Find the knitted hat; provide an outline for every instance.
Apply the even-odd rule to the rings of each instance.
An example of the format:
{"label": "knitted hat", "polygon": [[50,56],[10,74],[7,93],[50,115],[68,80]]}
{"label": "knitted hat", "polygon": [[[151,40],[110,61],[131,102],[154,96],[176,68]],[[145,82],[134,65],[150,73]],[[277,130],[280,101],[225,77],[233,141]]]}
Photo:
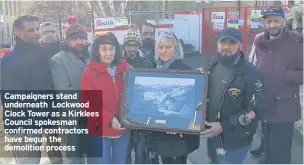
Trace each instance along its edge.
{"label": "knitted hat", "polygon": [[79,24],[73,24],[69,26],[68,27],[65,31],[65,37],[67,40],[71,38],[72,37],[83,37],[87,38],[88,36],[86,29],[81,25]]}
{"label": "knitted hat", "polygon": [[139,42],[140,46],[142,44],[142,40],[140,32],[135,28],[135,25],[131,24],[128,27],[128,29],[124,36],[123,40],[123,44],[124,44],[129,41],[134,41]]}

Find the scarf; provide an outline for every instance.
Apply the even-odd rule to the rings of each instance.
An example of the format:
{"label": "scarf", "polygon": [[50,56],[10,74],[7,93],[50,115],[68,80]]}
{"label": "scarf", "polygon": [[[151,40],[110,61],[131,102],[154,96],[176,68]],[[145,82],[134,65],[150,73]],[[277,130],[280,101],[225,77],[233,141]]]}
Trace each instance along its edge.
{"label": "scarf", "polygon": [[159,58],[157,64],[156,69],[168,69],[172,63],[173,63],[177,60],[178,60],[177,56],[173,56],[170,60],[165,63],[160,59]]}

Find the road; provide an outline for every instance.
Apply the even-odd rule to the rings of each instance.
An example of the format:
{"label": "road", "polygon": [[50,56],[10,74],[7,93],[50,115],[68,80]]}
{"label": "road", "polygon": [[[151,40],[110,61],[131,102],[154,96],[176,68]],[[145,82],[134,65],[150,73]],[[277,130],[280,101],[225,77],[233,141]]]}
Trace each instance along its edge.
{"label": "road", "polygon": [[[208,164],[208,158],[206,150],[207,147],[206,140],[207,139],[201,138],[200,145],[199,149],[198,149],[189,155],[188,160],[188,164]],[[291,163],[294,164],[303,164],[303,141],[302,137],[295,133],[293,141],[292,150],[292,158]],[[3,130],[3,126],[0,121],[0,164],[13,164],[15,163],[13,158],[12,157],[11,153],[6,153],[2,151],[4,150],[1,151],[2,146],[4,146],[3,142],[4,142],[3,136],[4,136],[1,130]],[[200,65],[202,58],[201,56],[193,56],[191,57],[186,57],[185,59],[185,63],[186,63],[193,68],[197,68],[201,66]],[[247,164],[257,164],[261,156],[253,156],[249,154],[248,155],[245,162]],[[252,144],[252,148],[254,148],[258,147],[260,142],[257,134],[254,136],[254,140]],[[48,164],[50,163],[48,158],[47,158],[45,153],[43,153],[43,157],[41,160],[41,164]],[[2,112],[0,112],[0,118],[2,122],[1,118]],[[6,154],[6,156],[4,159],[4,154]]]}

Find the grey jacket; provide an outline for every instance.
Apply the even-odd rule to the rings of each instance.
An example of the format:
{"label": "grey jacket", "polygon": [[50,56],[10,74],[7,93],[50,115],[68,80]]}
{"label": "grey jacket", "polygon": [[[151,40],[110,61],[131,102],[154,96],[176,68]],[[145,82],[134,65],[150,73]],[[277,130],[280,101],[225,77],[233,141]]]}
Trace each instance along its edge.
{"label": "grey jacket", "polygon": [[86,65],[86,63],[85,63],[71,52],[66,51],[62,51],[53,56],[50,60],[50,65],[53,78],[53,81],[55,90],[80,90],[80,81],[82,73]]}

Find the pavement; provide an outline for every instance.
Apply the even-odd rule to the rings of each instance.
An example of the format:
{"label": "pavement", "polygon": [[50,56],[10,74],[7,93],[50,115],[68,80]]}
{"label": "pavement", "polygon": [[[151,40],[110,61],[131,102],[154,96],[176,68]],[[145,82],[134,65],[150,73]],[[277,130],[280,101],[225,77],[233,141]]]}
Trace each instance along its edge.
{"label": "pavement", "polygon": [[[292,146],[292,152],[291,163],[294,164],[303,164],[303,135],[297,130],[294,131],[294,136]],[[205,138],[201,138],[200,145],[199,149],[196,150],[188,156],[188,159],[187,164],[208,164],[209,162],[207,154],[207,143]],[[15,162],[13,158],[11,153],[5,152],[3,150],[4,142],[3,125],[1,117],[2,113],[0,110],[0,164],[14,164]],[[185,63],[192,67],[192,68],[196,68],[200,67],[200,65],[202,58],[201,56],[188,56],[190,57],[185,57]],[[245,159],[245,164],[257,164],[259,160],[262,155],[256,156],[255,156],[248,154],[246,160]],[[255,134],[257,135],[254,135],[254,139],[252,144],[252,148],[256,148],[259,146],[260,142],[259,134]],[[42,157],[40,164],[50,164],[50,162],[46,155],[46,153],[42,153]],[[134,159],[134,155],[133,153],[133,157]]]}

